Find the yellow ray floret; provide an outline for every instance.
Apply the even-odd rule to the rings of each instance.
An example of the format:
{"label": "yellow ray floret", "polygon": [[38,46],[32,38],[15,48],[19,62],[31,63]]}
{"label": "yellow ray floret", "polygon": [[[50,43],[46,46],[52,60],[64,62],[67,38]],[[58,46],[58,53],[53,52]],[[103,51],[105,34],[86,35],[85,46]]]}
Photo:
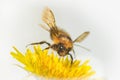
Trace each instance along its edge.
{"label": "yellow ray floret", "polygon": [[88,65],[89,61],[90,60],[87,60],[83,63],[82,64],[80,60],[75,60],[71,65],[71,61],[68,57],[62,58],[64,57],[60,58],[57,54],[56,56],[54,53],[48,54],[48,50],[45,50],[43,51],[40,46],[34,46],[34,52],[33,52],[29,49],[27,49],[25,54],[24,54],[19,51],[14,47],[13,47],[15,51],[10,53],[12,54],[11,55],[15,58],[21,63],[25,66],[22,66],[24,69],[38,76],[41,76],[46,78],[50,78],[65,79],[72,79],[74,80],[76,78],[78,80],[87,80],[95,73],[92,69],[90,65]]}

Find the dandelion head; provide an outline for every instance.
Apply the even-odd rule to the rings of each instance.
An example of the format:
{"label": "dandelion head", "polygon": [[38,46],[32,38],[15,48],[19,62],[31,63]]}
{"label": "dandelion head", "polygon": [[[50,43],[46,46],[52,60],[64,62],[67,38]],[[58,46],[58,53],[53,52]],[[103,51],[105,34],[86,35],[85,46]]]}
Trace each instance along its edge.
{"label": "dandelion head", "polygon": [[74,79],[81,80],[87,80],[95,73],[92,69],[92,67],[88,64],[89,62],[89,60],[87,60],[83,62],[80,60],[74,60],[72,64],[71,65],[71,61],[68,56],[66,57],[61,57],[61,58],[57,55],[56,55],[53,53],[48,54],[48,50],[42,50],[40,46],[34,46],[34,51],[32,51],[29,49],[27,49],[25,53],[21,53],[17,48],[13,47],[14,49],[13,53],[12,51],[11,54],[12,56],[21,63],[24,65],[22,67],[29,72],[36,75],[40,77],[45,77],[47,79],[51,78],[62,79],[71,79],[76,80]]}

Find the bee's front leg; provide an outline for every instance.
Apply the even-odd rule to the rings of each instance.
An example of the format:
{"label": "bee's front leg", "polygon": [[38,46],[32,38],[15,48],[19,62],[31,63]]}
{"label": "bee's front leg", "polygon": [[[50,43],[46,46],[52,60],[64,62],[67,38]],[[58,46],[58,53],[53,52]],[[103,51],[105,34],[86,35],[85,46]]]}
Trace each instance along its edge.
{"label": "bee's front leg", "polygon": [[44,44],[44,43],[48,45],[49,47],[50,45],[51,44],[45,41],[40,41],[42,42],[38,42],[32,43],[27,45],[26,47],[30,45],[33,45]]}
{"label": "bee's front leg", "polygon": [[68,55],[70,55],[71,61],[71,65],[73,62],[73,58],[71,54],[69,52]]}
{"label": "bee's front leg", "polygon": [[50,47],[51,46],[47,47],[44,49],[42,50],[48,50]]}

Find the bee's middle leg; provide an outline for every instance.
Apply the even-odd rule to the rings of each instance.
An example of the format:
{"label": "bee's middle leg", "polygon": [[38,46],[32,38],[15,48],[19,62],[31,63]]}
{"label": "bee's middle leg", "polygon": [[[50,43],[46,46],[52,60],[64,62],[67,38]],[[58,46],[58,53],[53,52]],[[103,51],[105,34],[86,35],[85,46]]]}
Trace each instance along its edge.
{"label": "bee's middle leg", "polygon": [[42,42],[37,42],[29,44],[26,46],[33,45],[43,44],[47,44],[49,47],[50,45],[51,44],[45,41],[40,41]]}

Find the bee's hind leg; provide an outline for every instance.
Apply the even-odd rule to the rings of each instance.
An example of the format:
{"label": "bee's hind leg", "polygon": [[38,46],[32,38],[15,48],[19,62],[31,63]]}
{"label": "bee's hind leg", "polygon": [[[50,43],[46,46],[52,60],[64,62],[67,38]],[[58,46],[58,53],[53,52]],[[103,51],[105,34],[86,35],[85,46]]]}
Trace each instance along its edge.
{"label": "bee's hind leg", "polygon": [[47,44],[49,47],[50,45],[51,44],[45,41],[40,41],[42,42],[37,42],[29,44],[25,47],[28,47],[30,45],[34,45],[43,44]]}

